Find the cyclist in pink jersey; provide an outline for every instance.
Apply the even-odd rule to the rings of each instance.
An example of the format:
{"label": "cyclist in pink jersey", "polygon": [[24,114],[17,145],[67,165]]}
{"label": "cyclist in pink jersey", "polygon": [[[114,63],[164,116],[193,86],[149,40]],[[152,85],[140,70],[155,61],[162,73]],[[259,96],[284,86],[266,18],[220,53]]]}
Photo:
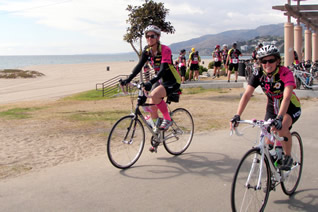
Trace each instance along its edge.
{"label": "cyclist in pink jersey", "polygon": [[216,45],[215,49],[212,53],[212,55],[214,63],[214,73],[212,79],[213,77],[213,79],[217,77],[219,78],[220,74],[220,70],[222,61],[222,51],[220,49],[220,45]]}
{"label": "cyclist in pink jersey", "polygon": [[180,52],[180,54],[177,60],[178,64],[179,71],[181,75],[181,83],[183,84],[185,83],[186,69],[186,56],[185,58],[186,50],[184,49],[183,48]]}
{"label": "cyclist in pink jersey", "polygon": [[[145,36],[147,40],[147,45],[143,51],[139,62],[134,69],[131,75],[127,79],[122,81],[121,84],[125,85],[131,81],[142,69],[145,63],[150,62],[154,68],[156,72],[156,76],[144,84],[144,90],[149,91],[154,87],[150,94],[151,98],[149,103],[157,105],[152,107],[151,113],[151,117],[154,121],[158,120],[158,109],[160,110],[164,118],[159,127],[159,129],[163,130],[167,130],[172,124],[167,105],[163,98],[180,88],[181,78],[179,74],[175,68],[173,64],[171,51],[169,47],[161,44],[160,41],[161,30],[157,26],[151,25],[145,29]],[[160,84],[156,84],[160,80]]]}
{"label": "cyclist in pink jersey", "polygon": [[260,69],[255,69],[246,89],[239,104],[236,115],[232,118],[231,122],[236,126],[240,118],[256,87],[260,86],[268,99],[266,111],[265,120],[272,119],[273,130],[278,132],[279,136],[287,138],[287,141],[283,141],[281,144],[283,147],[285,155],[280,169],[286,170],[290,170],[293,160],[291,156],[291,150],[292,146],[290,130],[293,124],[297,121],[301,114],[301,106],[299,100],[293,91],[296,87],[293,74],[289,69],[283,66],[280,66],[281,60],[280,54],[277,48],[273,45],[268,45],[259,49],[257,53],[257,58],[262,65],[261,65]]}

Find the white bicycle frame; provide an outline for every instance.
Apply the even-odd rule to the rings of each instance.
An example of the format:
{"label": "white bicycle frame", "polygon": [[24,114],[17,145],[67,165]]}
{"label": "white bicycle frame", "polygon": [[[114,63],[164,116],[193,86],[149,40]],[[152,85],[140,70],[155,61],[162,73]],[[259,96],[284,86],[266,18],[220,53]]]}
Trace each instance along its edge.
{"label": "white bicycle frame", "polygon": [[[247,124],[251,126],[252,127],[259,127],[261,131],[260,134],[260,138],[258,144],[255,148],[259,148],[261,153],[261,161],[259,169],[259,174],[258,181],[257,185],[255,189],[259,190],[261,187],[262,170],[264,163],[264,159],[265,155],[266,155],[269,161],[270,168],[272,175],[278,183],[279,182],[283,182],[288,176],[290,172],[291,171],[287,171],[282,175],[280,174],[278,170],[271,161],[270,158],[269,148],[265,141],[265,138],[267,138],[271,141],[282,141],[285,139],[281,137],[280,137],[272,131],[268,133],[267,129],[271,124],[272,120],[271,119],[267,121],[257,120],[244,120],[238,121],[238,123],[243,124]],[[254,162],[256,162],[256,155],[255,155],[252,166],[249,173],[247,180],[245,184],[246,188],[249,184],[249,183],[251,176],[254,171],[255,167]],[[236,135],[241,136],[243,136],[243,134],[237,130],[237,128],[232,127],[231,136],[233,133],[233,128],[234,130]]]}

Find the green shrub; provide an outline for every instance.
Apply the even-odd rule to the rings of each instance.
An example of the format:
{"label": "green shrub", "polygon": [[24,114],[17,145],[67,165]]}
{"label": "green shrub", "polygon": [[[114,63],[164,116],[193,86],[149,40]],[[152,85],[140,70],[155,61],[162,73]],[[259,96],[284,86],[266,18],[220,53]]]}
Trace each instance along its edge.
{"label": "green shrub", "polygon": [[208,69],[214,69],[214,61],[211,61],[208,65]]}
{"label": "green shrub", "polygon": [[199,68],[199,73],[201,76],[202,72],[206,72],[209,70],[203,66],[200,65]]}

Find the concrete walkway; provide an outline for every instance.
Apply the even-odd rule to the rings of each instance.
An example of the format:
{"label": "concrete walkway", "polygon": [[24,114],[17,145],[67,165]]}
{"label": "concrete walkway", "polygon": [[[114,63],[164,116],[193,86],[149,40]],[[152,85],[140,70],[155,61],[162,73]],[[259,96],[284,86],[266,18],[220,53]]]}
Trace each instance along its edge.
{"label": "concrete walkway", "polygon": [[[246,83],[245,77],[239,76],[238,78],[238,82],[235,83],[233,78],[229,84],[226,80],[213,80],[191,81],[181,85],[181,88],[185,88],[200,87],[207,89],[212,88],[216,89],[223,88],[242,88],[247,86],[247,81]],[[318,98],[318,90],[316,89],[313,90],[309,89],[305,89],[301,88],[303,89],[295,89],[294,91],[299,98]],[[259,87],[254,91],[259,93],[263,93],[262,89]]]}
{"label": "concrete walkway", "polygon": [[[148,140],[141,158],[133,167],[127,170],[120,170],[111,166],[106,155],[99,156],[46,169],[15,178],[0,181],[0,206],[2,212],[29,211],[86,211],[150,211],[154,212],[161,211],[165,212],[174,211],[231,211],[230,202],[231,185],[234,172],[240,159],[247,150],[251,148],[257,132],[252,130],[252,136],[242,137],[235,136],[229,137],[229,130],[196,134],[190,147],[183,155],[176,157],[169,155],[162,146],[157,154],[152,154],[146,150],[149,145]],[[304,167],[301,181],[295,195],[287,197],[278,186],[276,192],[271,192],[266,211],[270,212],[283,211],[303,211],[316,212],[318,207],[318,180],[317,159],[318,145],[317,141],[318,135],[316,120],[318,109],[318,103],[312,107],[304,110],[302,116],[292,129],[299,132],[302,137],[304,148]]]}

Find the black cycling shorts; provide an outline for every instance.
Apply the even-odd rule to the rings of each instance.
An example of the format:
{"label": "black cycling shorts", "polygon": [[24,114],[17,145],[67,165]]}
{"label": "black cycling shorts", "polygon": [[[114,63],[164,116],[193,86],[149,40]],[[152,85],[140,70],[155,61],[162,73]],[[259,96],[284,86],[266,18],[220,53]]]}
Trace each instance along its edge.
{"label": "black cycling shorts", "polygon": [[180,68],[180,72],[182,77],[185,77],[186,73],[186,67],[185,66],[181,66]]}
{"label": "black cycling shorts", "polygon": [[234,67],[234,71],[238,71],[238,63],[235,64],[231,63],[230,62],[229,69],[227,70],[232,71]]}
{"label": "black cycling shorts", "polygon": [[[301,114],[301,108],[293,107],[289,107],[287,111],[287,115],[288,114],[291,116],[292,120],[292,124],[294,124],[299,118]],[[265,118],[266,122],[268,119],[274,119],[278,116],[274,113],[274,109],[273,107],[268,105],[266,111]],[[290,128],[291,130],[291,127]]]}
{"label": "black cycling shorts", "polygon": [[199,69],[199,65],[197,64],[191,64],[190,66],[190,70],[193,71],[198,71]]}
{"label": "black cycling shorts", "polygon": [[215,67],[221,67],[221,61],[216,62],[214,63]]}

